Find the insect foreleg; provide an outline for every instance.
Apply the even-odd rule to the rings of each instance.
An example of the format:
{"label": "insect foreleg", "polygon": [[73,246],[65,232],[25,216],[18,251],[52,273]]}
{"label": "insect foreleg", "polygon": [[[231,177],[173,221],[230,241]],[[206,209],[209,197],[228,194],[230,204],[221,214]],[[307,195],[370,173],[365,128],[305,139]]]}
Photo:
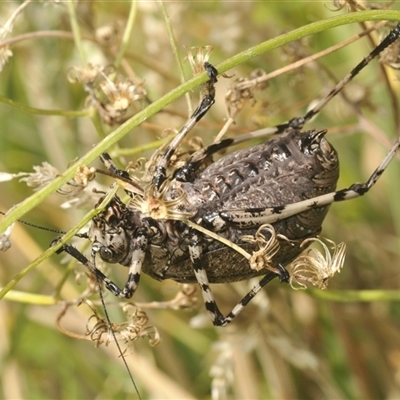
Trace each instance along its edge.
{"label": "insect foreleg", "polygon": [[[135,193],[143,196],[143,189],[132,179],[127,171],[119,169],[114,162],[108,153],[102,153],[100,157],[101,160],[109,172],[111,176],[113,176],[125,190],[126,193],[131,197]],[[104,173],[104,171],[97,171]]]}
{"label": "insect foreleg", "polygon": [[70,245],[63,245],[57,253],[64,251],[76,259],[93,273],[97,279],[104,283],[107,289],[116,296],[123,298],[131,298],[137,289],[140,280],[140,276],[145,255],[145,250],[147,246],[147,239],[144,235],[140,235],[132,241],[129,257],[130,257],[128,278],[123,289],[119,288],[119,286],[109,279],[96,267],[94,262],[96,254],[99,253],[104,261],[110,260],[114,255],[110,248],[103,245],[99,242],[94,242],[92,249],[92,257],[93,261],[90,261],[74,247]]}
{"label": "insect foreleg", "polygon": [[139,283],[141,271],[145,256],[145,251],[147,247],[148,239],[143,235],[135,239],[134,245],[132,251],[131,261],[129,267],[128,279],[123,290],[123,295],[119,297],[131,298],[137,289]]}
{"label": "insect foreleg", "polygon": [[101,282],[103,282],[107,289],[116,296],[120,296],[122,290],[113,282],[104,275],[95,265],[95,264],[88,260],[79,250],[72,246],[65,243],[57,252],[57,255],[64,251],[81,263],[83,265],[88,268],[91,273]]}
{"label": "insect foreleg", "polygon": [[[145,235],[141,234],[132,240],[128,255],[129,259],[129,264],[125,264],[129,267],[129,271],[127,281],[123,289],[116,295],[123,298],[131,298],[137,289],[140,280],[140,276],[147,246],[148,241]],[[92,249],[93,260],[98,252],[104,261],[111,261],[114,256],[113,249],[105,246],[99,242],[94,242]]]}

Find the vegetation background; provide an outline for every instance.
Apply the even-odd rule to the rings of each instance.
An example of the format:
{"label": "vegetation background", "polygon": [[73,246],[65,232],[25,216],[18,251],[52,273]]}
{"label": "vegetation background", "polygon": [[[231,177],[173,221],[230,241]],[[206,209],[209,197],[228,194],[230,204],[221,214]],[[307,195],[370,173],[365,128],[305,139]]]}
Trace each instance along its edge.
{"label": "vegetation background", "polygon": [[[294,290],[275,282],[229,327],[217,330],[205,318],[201,300],[193,311],[149,310],[150,323],[158,328],[163,340],[153,349],[146,340],[135,341],[133,353],[126,357],[142,398],[322,399],[355,399],[400,398],[400,308],[399,304],[400,164],[396,158],[373,190],[361,199],[333,205],[322,230],[325,237],[348,244],[344,270],[332,279],[327,292]],[[141,79],[149,100],[153,102],[179,85],[178,67],[170,43],[163,7],[168,15],[181,61],[186,57],[185,47],[212,45],[211,62],[215,65],[257,44],[313,22],[368,9],[376,13],[375,22],[353,23],[324,31],[256,57],[228,72],[238,78],[260,68],[269,73],[350,38],[377,23],[385,8],[398,9],[398,3],[334,3],[322,1],[260,2],[195,1],[165,2],[93,1],[85,2],[32,1],[17,15],[11,30],[0,30],[0,62],[5,58],[5,40],[15,39],[8,48],[12,51],[0,74],[0,171],[11,173],[27,172],[46,161],[64,172],[71,161],[82,156],[120,124],[108,125],[85,102],[87,95],[82,86],[67,79],[71,67],[82,67],[83,58],[95,65],[115,64],[119,54],[123,55],[118,71],[132,80]],[[113,344],[96,348],[94,343],[65,336],[55,326],[63,301],[72,299],[85,289],[76,282],[62,256],[52,256],[28,273],[0,303],[0,397],[7,399],[116,399],[135,398],[134,388]],[[374,60],[346,90],[347,101],[338,95],[309,126],[329,128],[329,138],[340,154],[341,168],[340,188],[366,180],[385,155],[398,132],[398,106],[390,99],[399,95],[398,71],[387,69],[390,85],[385,81],[381,65]],[[389,29],[383,28],[325,57],[269,81],[268,86],[257,94],[257,104],[246,106],[229,135],[273,125],[303,114],[313,100],[320,97],[359,62]],[[153,154],[165,129],[179,129],[189,112],[183,96],[107,150],[122,164]],[[0,282],[4,285],[47,249],[55,234],[16,224],[11,237],[12,249],[0,254]],[[52,228],[69,231],[91,207],[60,209],[65,199],[54,193],[22,218],[28,222]],[[193,134],[209,144],[225,122],[224,95],[232,79],[221,78],[217,86],[217,102]],[[134,301],[170,300],[180,289],[175,282],[158,282],[144,276]],[[0,209],[5,211],[33,194],[32,189],[15,179],[1,184]],[[248,281],[233,285],[218,285],[215,289],[223,309],[229,311],[251,286]],[[89,311],[83,306],[70,309],[62,324],[71,331],[84,333]],[[0,2],[0,26],[4,27],[21,2]],[[107,271],[119,282],[124,282],[127,271],[118,265]],[[130,32],[125,53],[120,51],[128,21]],[[112,178],[95,177],[98,184],[111,185]],[[110,313],[114,321],[124,319],[117,308]],[[70,32],[75,23],[81,34],[80,40]],[[192,76],[187,62],[184,66],[187,80]],[[198,90],[190,94],[195,107]],[[90,252],[82,239],[78,248]],[[147,100],[141,100],[137,106],[144,109]],[[54,300],[53,293],[60,293],[60,301]],[[51,110],[45,115],[37,110]]]}

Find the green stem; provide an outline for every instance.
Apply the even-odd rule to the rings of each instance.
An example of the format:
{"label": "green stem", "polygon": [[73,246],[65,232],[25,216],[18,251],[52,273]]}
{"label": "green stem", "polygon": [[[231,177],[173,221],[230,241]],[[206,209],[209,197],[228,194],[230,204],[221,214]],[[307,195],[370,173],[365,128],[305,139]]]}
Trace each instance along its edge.
{"label": "green stem", "polygon": [[67,1],[66,3],[70,18],[71,26],[75,44],[81,59],[82,65],[86,67],[87,66],[87,62],[85,53],[82,46],[82,40],[75,10],[74,6],[75,2],[71,1]]}
{"label": "green stem", "polygon": [[[175,36],[173,30],[169,16],[165,8],[163,0],[158,0],[158,3],[162,11],[164,18],[172,50],[178,67],[180,78],[180,82],[183,83],[185,82],[185,77],[184,70],[181,58],[180,58],[178,49]],[[185,93],[186,99],[188,104],[189,116],[192,112],[191,104],[190,97],[189,93]]]}
{"label": "green stem", "polygon": [[126,51],[129,45],[129,42],[133,29],[137,11],[137,4],[136,0],[132,0],[131,3],[130,11],[124,33],[122,37],[121,46],[115,62],[116,69],[118,69]]}
{"label": "green stem", "polygon": [[58,300],[51,296],[45,295],[41,295],[30,293],[18,291],[11,290],[6,294],[5,299],[10,301],[19,302],[27,304],[44,305],[53,305],[57,304]]}
{"label": "green stem", "polygon": [[174,134],[170,135],[168,135],[168,136],[158,140],[139,146],[137,146],[134,148],[121,149],[117,149],[113,150],[110,154],[113,159],[116,156],[123,156],[130,155],[139,154],[151,149],[158,148],[173,139],[172,138],[176,135]]}
{"label": "green stem", "polygon": [[336,291],[324,291],[313,289],[308,289],[306,293],[310,293],[312,297],[316,298],[330,301],[343,302],[365,302],[388,301],[400,301],[400,290],[358,290]]}
{"label": "green stem", "polygon": [[16,109],[32,114],[39,115],[47,115],[67,117],[90,117],[93,113],[93,109],[87,109],[74,111],[72,110],[61,110],[41,109],[35,108],[19,103],[0,95],[0,102],[5,104]]}

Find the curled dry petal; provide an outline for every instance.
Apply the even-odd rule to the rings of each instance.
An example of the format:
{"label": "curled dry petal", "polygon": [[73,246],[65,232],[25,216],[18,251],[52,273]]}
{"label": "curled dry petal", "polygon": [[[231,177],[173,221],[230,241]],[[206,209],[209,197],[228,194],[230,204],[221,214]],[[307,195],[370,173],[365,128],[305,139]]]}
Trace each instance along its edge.
{"label": "curled dry petal", "polygon": [[281,234],[277,234],[273,226],[269,224],[264,224],[258,229],[254,236],[250,235],[246,235],[242,237],[242,241],[258,246],[259,250],[253,252],[249,261],[251,268],[257,271],[266,268],[274,272],[279,273],[279,271],[272,266],[272,259],[278,252],[280,248],[279,239],[290,242],[290,240],[285,236]]}
{"label": "curled dry petal", "polygon": [[90,169],[86,166],[79,166],[75,175],[75,176],[59,189],[57,191],[59,194],[70,197],[75,196],[83,190],[88,186],[89,182],[93,180],[95,176],[96,169],[92,167]]}
{"label": "curled dry petal", "polygon": [[83,300],[91,309],[93,313],[91,317],[88,320],[86,330],[86,336],[96,343],[97,347],[103,344],[107,345],[114,340],[114,334],[117,339],[122,339],[128,346],[139,338],[147,337],[151,346],[157,345],[161,339],[158,331],[154,326],[148,325],[148,318],[146,313],[129,303],[124,306],[123,310],[127,317],[127,321],[119,324],[115,323],[109,324],[107,320],[102,316],[98,312],[89,300]]}
{"label": "curled dry petal", "polygon": [[326,289],[329,279],[333,277],[335,273],[340,272],[340,270],[343,266],[344,262],[346,245],[342,242],[337,245],[332,241],[328,239],[314,238],[309,238],[302,242],[301,246],[311,242],[316,242],[322,247],[323,253],[314,247],[309,249],[294,260],[288,268],[291,276],[290,281],[291,286],[296,289],[306,288],[305,282],[309,282],[313,285],[321,289]]}

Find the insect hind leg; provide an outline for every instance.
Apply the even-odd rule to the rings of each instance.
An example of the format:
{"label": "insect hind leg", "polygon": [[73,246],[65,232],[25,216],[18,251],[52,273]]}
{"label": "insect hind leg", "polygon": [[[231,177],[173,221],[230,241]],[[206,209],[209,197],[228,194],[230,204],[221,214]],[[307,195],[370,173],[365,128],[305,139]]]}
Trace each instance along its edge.
{"label": "insect hind leg", "polygon": [[209,79],[205,84],[201,86],[201,90],[202,98],[199,105],[192,115],[174,138],[169,144],[165,152],[156,166],[155,174],[152,181],[155,188],[159,190],[163,182],[167,179],[166,172],[169,161],[182,141],[189,132],[208,111],[215,102],[215,90],[214,85],[217,81],[218,71],[210,63],[206,62],[204,64],[204,68],[208,75]]}
{"label": "insect hind leg", "polygon": [[[278,134],[283,132],[287,129],[301,129],[305,123],[309,121],[322,110],[327,103],[334,97],[351,81],[374,59],[397,40],[400,38],[400,23],[398,23],[381,42],[346,75],[343,79],[339,81],[331,91],[302,117],[292,119],[284,123],[274,127],[275,132],[267,132],[270,134]],[[267,128],[267,130],[272,128]]]}
{"label": "insect hind leg", "polygon": [[224,325],[231,322],[243,309],[262,289],[262,288],[272,280],[279,276],[280,283],[288,283],[290,276],[287,270],[280,264],[278,264],[277,269],[279,270],[279,274],[273,273],[275,272],[270,272],[267,274],[256,284],[253,287],[242,299],[232,310],[225,318]]}
{"label": "insect hind leg", "polygon": [[196,278],[200,286],[205,306],[206,309],[214,325],[222,327],[230,323],[243,309],[261,290],[265,285],[278,276],[281,282],[289,282],[289,274],[285,268],[280,264],[278,264],[279,273],[270,272],[263,277],[242,299],[226,316],[221,313],[212,293],[206,271],[202,266],[202,254],[201,239],[198,232],[192,231],[190,240],[189,251]]}

